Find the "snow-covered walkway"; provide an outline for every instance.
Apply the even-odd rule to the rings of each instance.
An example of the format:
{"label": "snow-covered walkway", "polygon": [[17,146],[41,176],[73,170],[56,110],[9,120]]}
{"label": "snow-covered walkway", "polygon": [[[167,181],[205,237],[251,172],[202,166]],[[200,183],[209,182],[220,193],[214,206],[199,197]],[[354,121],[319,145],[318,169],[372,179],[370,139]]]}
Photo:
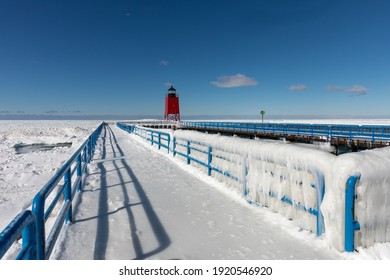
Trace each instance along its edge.
{"label": "snow-covered walkway", "polygon": [[[102,133],[86,184],[74,208],[74,222],[68,226],[59,245],[54,252],[54,259],[234,259],[329,259],[340,258],[339,254],[318,245],[318,240],[308,233],[299,233],[293,236],[280,222],[272,220],[254,207],[236,201],[212,186],[180,168],[168,158],[156,153],[152,152],[127,133],[113,126],[107,126]],[[307,234],[307,240],[299,236]]]}

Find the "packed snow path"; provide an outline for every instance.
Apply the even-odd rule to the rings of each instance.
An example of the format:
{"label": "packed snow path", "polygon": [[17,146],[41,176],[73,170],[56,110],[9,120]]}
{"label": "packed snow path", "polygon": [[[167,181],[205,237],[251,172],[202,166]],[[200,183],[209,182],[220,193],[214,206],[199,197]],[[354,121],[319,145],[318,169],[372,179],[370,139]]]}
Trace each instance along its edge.
{"label": "packed snow path", "polygon": [[255,207],[241,203],[177,166],[174,162],[158,153],[152,152],[127,133],[113,126],[107,126],[103,131],[95,153],[95,157],[90,167],[90,175],[74,209],[74,222],[66,227],[62,240],[52,256],[56,259],[224,259],[330,259],[339,258],[338,254],[318,245],[312,235],[308,233],[309,241],[291,234],[277,221],[273,221]]}

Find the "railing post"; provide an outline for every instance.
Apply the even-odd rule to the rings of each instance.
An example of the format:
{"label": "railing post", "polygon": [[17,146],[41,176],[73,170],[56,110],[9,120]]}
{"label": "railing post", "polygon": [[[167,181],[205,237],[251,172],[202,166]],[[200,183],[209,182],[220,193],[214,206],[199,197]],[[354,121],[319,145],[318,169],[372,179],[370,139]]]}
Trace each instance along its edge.
{"label": "railing post", "polygon": [[208,176],[211,176],[211,172],[212,168],[211,169],[212,157],[212,147],[209,146],[208,149],[208,161],[207,165],[208,169]]}
{"label": "railing post", "polygon": [[158,147],[159,151],[161,147],[161,135],[162,134],[158,133]]}
{"label": "railing post", "polygon": [[96,135],[94,134],[92,134],[91,145],[91,161],[94,153],[94,149],[96,141]]}
{"label": "railing post", "polygon": [[32,210],[35,216],[36,224],[36,259],[39,260],[45,260],[46,257],[45,252],[46,248],[45,243],[45,228],[44,207],[44,199],[40,193],[38,193],[35,197],[33,201],[32,208]]}
{"label": "railing post", "polygon": [[360,174],[359,176],[352,176],[348,179],[346,183],[345,196],[345,252],[354,252],[354,246],[355,242],[354,237],[354,232],[360,229],[360,225],[355,219],[354,215],[355,197],[355,188],[357,183],[360,178]]}
{"label": "railing post", "polygon": [[87,144],[84,148],[84,160],[83,161],[86,166],[87,162]]}
{"label": "railing post", "polygon": [[242,190],[243,197],[246,197],[248,193],[247,190],[247,179],[246,181],[247,172],[246,157],[244,156],[242,156],[241,164],[242,166],[242,178],[243,188],[243,192]]}
{"label": "railing post", "polygon": [[316,201],[317,219],[316,223],[317,231],[317,236],[323,235],[321,234],[324,233],[324,218],[320,207],[322,203],[325,191],[325,182],[324,175],[317,170],[316,171],[315,173],[316,177]]}
{"label": "railing post", "polygon": [[[81,177],[82,175],[82,162],[81,151],[80,153],[77,157],[77,174],[76,172],[77,177]],[[82,190],[81,189],[82,184],[82,180],[80,178],[80,181],[78,185],[79,186],[76,186],[78,191]]]}
{"label": "railing post", "polygon": [[64,191],[64,198],[65,202],[70,201],[70,205],[65,221],[67,222],[72,221],[72,206],[71,199],[72,201],[71,188],[72,187],[71,180],[71,168],[69,167],[66,172],[64,176],[64,182],[65,186]]}
{"label": "railing post", "polygon": [[90,137],[88,144],[89,148],[88,146],[88,163],[90,163],[92,159],[92,137]]}
{"label": "railing post", "polygon": [[350,127],[349,134],[349,141],[352,141],[352,127]]}
{"label": "railing post", "polygon": [[153,146],[154,139],[153,134],[153,132],[150,133],[151,139],[150,137],[151,141],[151,145]]}
{"label": "railing post", "polygon": [[187,141],[187,147],[186,152],[187,160],[187,164],[190,164],[190,152],[191,154],[190,147],[190,141]]}
{"label": "railing post", "polygon": [[36,223],[34,218],[34,222],[29,224],[23,231],[22,234],[22,250],[30,247],[32,248],[26,256],[27,261],[28,260],[33,260],[37,259],[37,249],[36,242],[37,238],[36,233]]}
{"label": "railing post", "polygon": [[89,151],[90,147],[89,142],[90,142],[90,138],[89,137],[87,141],[85,148],[86,146],[86,163],[89,163]]}
{"label": "railing post", "polygon": [[176,155],[176,137],[173,137],[173,157],[177,156]]}
{"label": "railing post", "polygon": [[168,141],[167,145],[168,149],[167,147],[168,153],[169,155],[170,147],[170,134],[168,134],[167,143]]}

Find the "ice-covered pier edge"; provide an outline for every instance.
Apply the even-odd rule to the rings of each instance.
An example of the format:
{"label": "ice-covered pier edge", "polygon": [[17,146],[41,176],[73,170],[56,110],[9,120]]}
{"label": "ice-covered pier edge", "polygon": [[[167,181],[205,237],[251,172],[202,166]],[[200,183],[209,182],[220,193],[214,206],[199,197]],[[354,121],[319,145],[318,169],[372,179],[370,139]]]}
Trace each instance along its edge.
{"label": "ice-covered pier edge", "polygon": [[[272,141],[260,141],[200,133],[195,131],[170,131],[171,139],[176,139],[170,143],[171,151],[175,145],[176,157],[188,163],[188,159],[182,156],[188,149],[185,144],[191,142],[191,157],[207,163],[208,156],[206,147],[210,147],[209,154],[212,149],[213,166],[225,172],[225,176],[217,171],[210,174],[242,194],[242,185],[244,181],[248,199],[282,214],[301,227],[315,232],[316,224],[315,210],[317,206],[320,184],[318,176],[323,176],[324,186],[323,200],[320,207],[323,217],[325,238],[329,245],[340,251],[345,251],[345,193],[347,180],[352,176],[361,176],[356,185],[356,191],[354,215],[354,220],[359,223],[360,229],[355,232],[354,247],[368,247],[377,243],[390,242],[390,147],[364,151],[336,156],[325,151],[304,146],[293,145]],[[198,163],[194,160],[189,163],[207,172],[207,167]],[[289,204],[299,205],[295,208]]]}

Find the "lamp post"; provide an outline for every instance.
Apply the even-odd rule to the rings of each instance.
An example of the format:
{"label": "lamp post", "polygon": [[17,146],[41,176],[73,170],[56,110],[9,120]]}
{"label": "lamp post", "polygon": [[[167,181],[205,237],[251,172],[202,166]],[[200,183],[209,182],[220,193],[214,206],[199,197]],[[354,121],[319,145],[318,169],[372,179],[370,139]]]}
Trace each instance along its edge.
{"label": "lamp post", "polygon": [[263,111],[260,112],[262,116],[262,122],[263,124],[264,120],[265,111],[261,110]]}

